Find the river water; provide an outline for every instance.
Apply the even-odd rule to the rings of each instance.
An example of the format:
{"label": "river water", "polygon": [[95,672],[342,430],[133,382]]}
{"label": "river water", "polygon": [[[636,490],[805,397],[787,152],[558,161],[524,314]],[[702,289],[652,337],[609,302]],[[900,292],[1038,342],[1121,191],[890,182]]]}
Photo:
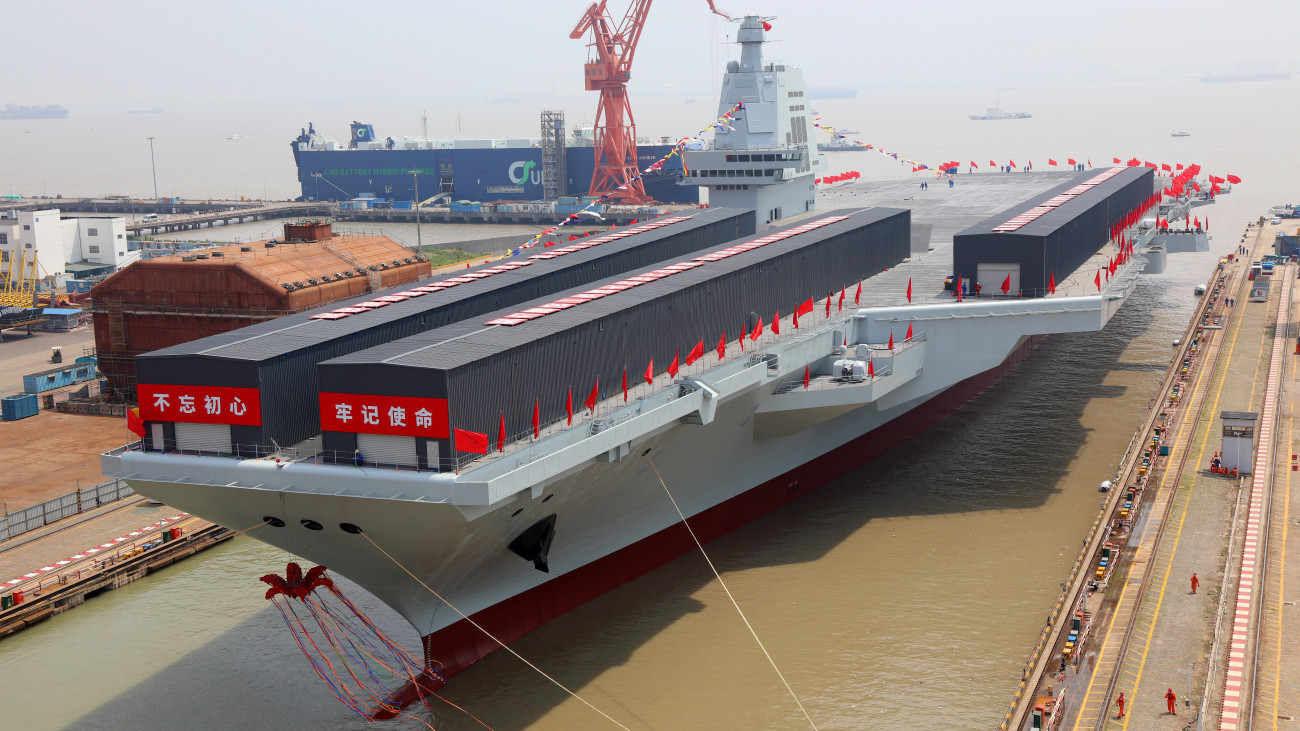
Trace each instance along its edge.
{"label": "river water", "polygon": [[[974,401],[905,446],[712,544],[708,552],[795,691],[822,729],[899,728],[934,722],[945,728],[993,728],[999,720],[1101,499],[1096,484],[1109,477],[1149,405],[1195,303],[1191,287],[1206,280],[1216,256],[1236,245],[1248,219],[1293,195],[1284,119],[1296,117],[1298,84],[1056,87],[1018,90],[1016,107],[1035,111],[1028,123],[966,122],[964,114],[988,105],[976,91],[879,93],[819,103],[823,118],[872,132],[860,137],[924,160],[1025,156],[1043,170],[1048,156],[1137,156],[1156,161],[1201,162],[1209,172],[1241,174],[1246,183],[1211,208],[1212,253],[1171,255],[1166,274],[1146,277],[1104,332],[1050,337],[1023,364]],[[289,555],[241,537],[0,642],[0,707],[5,726],[100,728],[360,728],[366,725],[331,698],[299,653],[256,577],[282,568]],[[516,650],[630,728],[796,728],[806,723],[698,554],[691,554],[587,604],[516,642]],[[443,694],[498,729],[566,729],[612,726],[503,652],[457,676]],[[196,181],[185,195],[222,195],[256,170],[282,195],[293,195],[283,128],[275,130],[277,162],[250,161],[247,171],[212,152],[192,157],[188,179],[220,177],[209,190]],[[867,178],[900,175],[896,163],[873,153],[836,153],[831,171],[857,169]],[[481,729],[454,709],[443,708],[428,716],[388,724],[394,728]],[[419,646],[413,629],[356,588],[350,594],[411,649]],[[517,229],[469,226],[467,232],[424,232],[435,241],[502,235]],[[139,191],[138,180],[124,175],[121,188],[90,171],[89,192]],[[1197,104],[1150,104],[1155,93],[1198,98]],[[1248,112],[1262,93],[1274,97],[1268,118]],[[1169,138],[1170,128],[1190,129],[1191,138]],[[45,168],[53,180],[66,161]],[[229,122],[206,120],[209,132]]]}

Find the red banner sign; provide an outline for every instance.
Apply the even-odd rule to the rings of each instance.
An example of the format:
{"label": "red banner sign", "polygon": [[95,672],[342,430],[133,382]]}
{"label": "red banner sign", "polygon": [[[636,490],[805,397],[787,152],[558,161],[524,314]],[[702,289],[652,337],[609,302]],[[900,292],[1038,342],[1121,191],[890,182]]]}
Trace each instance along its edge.
{"label": "red banner sign", "polygon": [[450,431],[446,399],[350,394],[321,392],[318,397],[322,431],[331,431],[436,438],[448,438]]}
{"label": "red banner sign", "polygon": [[145,422],[174,422],[228,424],[258,426],[262,425],[259,389],[253,388],[186,385],[168,385],[138,384],[137,391],[140,415]]}

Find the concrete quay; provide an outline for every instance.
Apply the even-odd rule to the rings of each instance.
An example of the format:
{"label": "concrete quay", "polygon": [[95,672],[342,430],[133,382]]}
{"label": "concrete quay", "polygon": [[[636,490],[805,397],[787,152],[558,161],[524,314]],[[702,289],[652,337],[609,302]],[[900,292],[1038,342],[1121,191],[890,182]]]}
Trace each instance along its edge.
{"label": "concrete quay", "polygon": [[[1063,659],[1063,631],[1050,643],[1018,704],[1024,711],[1003,728],[1030,728],[1033,705],[1057,711],[1050,729],[1286,729],[1300,713],[1300,661],[1284,652],[1300,641],[1300,614],[1285,589],[1300,585],[1300,551],[1292,525],[1300,525],[1300,433],[1294,429],[1300,391],[1300,329],[1295,321],[1300,292],[1296,265],[1281,266],[1270,276],[1267,302],[1251,302],[1248,264],[1270,251],[1274,226],[1248,229],[1244,261],[1228,263],[1211,281],[1211,291],[1193,323],[1203,326],[1200,349],[1184,373],[1182,356],[1175,358],[1158,407],[1160,414],[1139,430],[1134,443],[1146,446],[1155,424],[1164,423],[1163,444],[1170,454],[1153,458],[1145,475],[1134,475],[1131,461],[1115,488],[1136,487],[1137,503],[1126,520],[1104,508],[1107,529],[1091,540],[1094,545],[1108,540],[1121,557],[1098,582],[1096,555],[1086,557],[1082,591],[1063,600],[1065,618],[1078,612],[1085,629],[1074,653]],[[1210,471],[1211,461],[1221,446],[1224,410],[1258,413],[1254,453],[1239,476]],[[1167,695],[1172,691],[1176,701],[1171,714]],[[1217,298],[1212,286],[1222,280]]]}

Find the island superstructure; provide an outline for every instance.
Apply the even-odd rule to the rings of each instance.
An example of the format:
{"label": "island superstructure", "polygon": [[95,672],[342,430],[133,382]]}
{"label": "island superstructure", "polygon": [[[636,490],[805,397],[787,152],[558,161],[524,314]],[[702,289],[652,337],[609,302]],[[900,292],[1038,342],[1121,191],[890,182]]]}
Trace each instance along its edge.
{"label": "island superstructure", "polygon": [[703,149],[684,152],[684,164],[688,172],[681,184],[707,188],[709,204],[752,208],[766,224],[813,210],[816,198],[815,182],[825,163],[811,132],[814,128],[802,71],[792,65],[763,61],[763,46],[766,41],[765,18],[747,15],[740,23],[736,39],[741,48],[740,60],[729,60],[723,79],[718,108],[720,115],[743,103],[744,110],[733,124],[715,129],[712,144]]}

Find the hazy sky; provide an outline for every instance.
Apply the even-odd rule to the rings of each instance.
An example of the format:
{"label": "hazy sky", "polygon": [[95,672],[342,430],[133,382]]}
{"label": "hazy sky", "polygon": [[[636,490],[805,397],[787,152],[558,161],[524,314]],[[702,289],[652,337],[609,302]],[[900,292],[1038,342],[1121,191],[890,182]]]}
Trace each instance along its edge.
{"label": "hazy sky", "polygon": [[[559,98],[581,93],[585,44],[567,36],[586,6],[579,0],[532,2],[477,1],[367,2],[340,0],[199,3],[145,0],[104,3],[75,0],[70,3],[6,2],[4,55],[8,64],[1,103],[119,106],[202,104],[333,103],[357,101],[460,100]],[[1171,4],[1108,0],[1065,3],[1019,0],[996,2],[783,2],[776,0],[718,0],[718,5],[736,16],[752,13],[775,16],[766,55],[802,66],[809,86],[851,86],[862,89],[1114,81],[1261,70],[1296,71],[1295,0],[1192,0]],[[632,89],[640,96],[709,94],[724,61],[736,52],[722,43],[735,27],[710,15],[705,0],[659,0],[652,7],[634,65]],[[612,0],[616,20],[630,0]]]}

